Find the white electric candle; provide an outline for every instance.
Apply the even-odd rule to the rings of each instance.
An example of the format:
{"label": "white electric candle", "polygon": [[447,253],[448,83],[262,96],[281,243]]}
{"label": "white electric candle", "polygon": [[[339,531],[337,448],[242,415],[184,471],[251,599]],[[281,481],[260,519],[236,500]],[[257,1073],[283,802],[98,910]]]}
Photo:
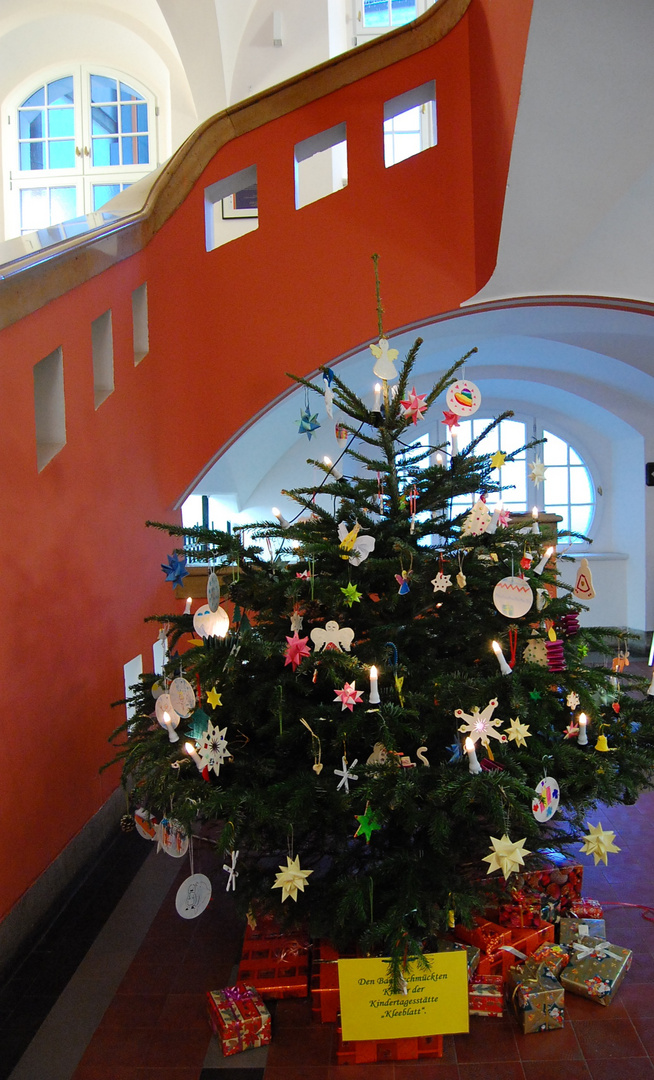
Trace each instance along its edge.
{"label": "white electric candle", "polygon": [[579,732],[577,740],[579,745],[588,745],[587,728],[587,718],[584,713],[580,713],[578,720],[579,724]]}
{"label": "white electric candle", "polygon": [[281,527],[285,529],[289,527],[289,523],[287,519],[283,516],[280,510],[276,507],[272,507],[272,512],[273,516],[277,519]]}
{"label": "white electric candle", "polygon": [[495,534],[499,521],[499,517],[502,510],[502,504],[501,502],[494,508],[491,520],[486,530],[487,534]]}
{"label": "white electric candle", "polygon": [[334,465],[329,457],[325,455],[323,458],[323,463],[329,470],[335,479],[338,480],[342,479],[343,475],[338,468]]}
{"label": "white electric candle", "polygon": [[203,762],[192,743],[186,742],[184,746],[185,751],[194,762],[199,771],[202,772],[204,768]]}
{"label": "white electric candle", "polygon": [[483,772],[477,758],[475,750],[475,744],[472,738],[469,736],[465,739],[464,748],[468,756],[469,765],[468,766],[470,774],[477,774]]}
{"label": "white electric candle", "polygon": [[380,703],[380,698],[378,690],[378,674],[376,666],[372,665],[370,669],[370,685],[369,702],[372,704],[376,704]]}
{"label": "white electric candle", "polygon": [[170,714],[166,711],[163,712],[163,720],[165,725],[165,729],[167,730],[170,742],[174,742],[179,741],[179,736],[176,731]]}
{"label": "white electric candle", "polygon": [[191,614],[191,610],[192,598],[188,597],[186,601],[184,612],[185,615]]}
{"label": "white electric candle", "polygon": [[538,521],[539,513],[538,509],[535,505],[532,510],[533,525],[532,526],[532,533],[538,535],[540,532]]}
{"label": "white electric candle", "polygon": [[503,675],[512,675],[512,670],[505,658],[500,645],[497,641],[492,641],[492,648],[496,656],[500,666],[501,671]]}
{"label": "white electric candle", "polygon": [[538,564],[535,568],[533,572],[538,575],[542,574],[543,571],[552,554],[553,554],[554,548],[551,546],[546,549],[546,550],[542,558]]}
{"label": "white electric candle", "polygon": [[373,412],[380,412],[381,408],[381,399],[382,387],[380,383],[376,383],[374,387],[374,392],[375,394],[373,406]]}
{"label": "white electric candle", "polygon": [[454,428],[450,428],[451,452],[451,457],[453,457],[458,453],[457,438],[456,432]]}

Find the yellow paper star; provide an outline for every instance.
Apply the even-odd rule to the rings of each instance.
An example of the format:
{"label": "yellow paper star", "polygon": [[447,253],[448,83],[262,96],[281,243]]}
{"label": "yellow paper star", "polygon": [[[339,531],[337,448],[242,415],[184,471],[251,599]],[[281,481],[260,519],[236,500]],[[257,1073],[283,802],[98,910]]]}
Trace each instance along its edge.
{"label": "yellow paper star", "polygon": [[211,690],[206,697],[208,702],[214,709],[218,706],[222,706],[221,694],[217,692],[215,685]]}
{"label": "yellow paper star", "polygon": [[513,843],[505,833],[500,840],[494,837],[490,838],[493,849],[492,853],[484,858],[489,864],[488,874],[501,869],[505,880],[514,872],[524,865],[524,856],[531,853],[523,847],[526,838]]}
{"label": "yellow paper star", "polygon": [[515,741],[517,747],[526,746],[526,738],[530,737],[529,726],[521,722],[518,716],[515,718],[510,718],[510,727],[505,730],[509,741]]}
{"label": "yellow paper star", "polygon": [[362,594],[358,590],[354,584],[350,583],[347,587],[341,588],[341,592],[343,593],[345,601],[350,608],[354,602],[360,602]]}
{"label": "yellow paper star", "polygon": [[496,468],[498,469],[502,467],[506,459],[506,454],[498,450],[495,454],[491,457],[490,462],[492,468]]}
{"label": "yellow paper star", "polygon": [[595,826],[589,825],[589,833],[584,835],[584,843],[580,849],[584,854],[594,855],[595,866],[601,861],[607,866],[607,853],[618,853],[621,849],[614,843],[615,839],[615,831],[604,831],[600,822]]}
{"label": "yellow paper star", "polygon": [[297,902],[297,890],[304,891],[306,879],[313,871],[300,869],[299,856],[292,860],[287,855],[287,867],[279,866],[281,872],[276,875],[275,883],[272,888],[282,888],[282,904],[289,896]]}

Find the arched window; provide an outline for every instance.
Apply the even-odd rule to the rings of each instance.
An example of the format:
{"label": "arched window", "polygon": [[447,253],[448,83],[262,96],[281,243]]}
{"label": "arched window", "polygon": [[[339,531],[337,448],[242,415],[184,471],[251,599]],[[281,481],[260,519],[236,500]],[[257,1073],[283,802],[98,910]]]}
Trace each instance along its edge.
{"label": "arched window", "polygon": [[44,81],[26,96],[20,95],[9,117],[9,128],[14,131],[10,153],[12,162],[7,210],[7,236],[20,234],[59,223],[99,209],[111,198],[157,165],[155,121],[156,104],[152,94],[130,77],[118,73],[79,69]]}
{"label": "arched window", "polygon": [[[571,531],[585,535],[590,534],[595,508],[595,486],[588,467],[575,449],[558,436],[540,426],[536,421],[528,425],[521,421],[508,419],[500,422],[477,446],[475,452],[479,454],[493,454],[500,451],[508,455],[520,450],[532,437],[544,438],[546,442],[529,450],[518,453],[513,461],[507,462],[493,474],[502,489],[497,496],[489,496],[489,502],[500,501],[511,511],[522,512],[537,507],[540,511],[560,515],[559,531]],[[462,422],[454,430],[457,445],[460,451],[481,434],[491,421],[476,417]],[[540,462],[544,467],[544,474],[541,484],[534,480],[533,465]],[[455,508],[462,510],[472,505],[472,497],[455,499]]]}

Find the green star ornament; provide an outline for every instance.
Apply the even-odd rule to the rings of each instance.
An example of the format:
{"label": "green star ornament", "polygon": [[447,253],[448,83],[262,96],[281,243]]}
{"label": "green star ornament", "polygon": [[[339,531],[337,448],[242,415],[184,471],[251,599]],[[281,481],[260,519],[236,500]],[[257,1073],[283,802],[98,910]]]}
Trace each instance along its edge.
{"label": "green star ornament", "polygon": [[352,607],[353,603],[360,601],[362,595],[353,583],[349,583],[347,587],[341,588],[341,592],[343,593],[345,601],[349,607]]}
{"label": "green star ornament", "polygon": [[354,835],[355,839],[361,835],[366,837],[366,843],[370,843],[370,838],[373,831],[380,830],[381,826],[377,821],[373,811],[370,810],[369,803],[367,803],[364,815],[355,815],[356,819],[359,823],[357,830]]}

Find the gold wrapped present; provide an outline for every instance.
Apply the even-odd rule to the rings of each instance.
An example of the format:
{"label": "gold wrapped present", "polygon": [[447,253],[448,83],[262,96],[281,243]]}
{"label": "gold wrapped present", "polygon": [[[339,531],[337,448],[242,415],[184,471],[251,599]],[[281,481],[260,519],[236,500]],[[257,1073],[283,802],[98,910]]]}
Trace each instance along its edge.
{"label": "gold wrapped present", "polygon": [[606,1006],[610,1004],[627,971],[631,965],[632,951],[597,938],[590,937],[581,942],[573,942],[569,948],[571,959],[567,967],[561,972],[560,979],[565,989]]}
{"label": "gold wrapped present", "polygon": [[598,918],[587,918],[561,918],[559,925],[560,935],[559,940],[561,945],[569,945],[576,941],[583,941],[589,937],[606,940],[605,920]]}
{"label": "gold wrapped present", "polygon": [[528,962],[521,968],[517,967],[509,970],[508,985],[509,996],[522,1027],[523,1033],[540,1032],[564,1027],[564,989],[545,964],[534,966]]}
{"label": "gold wrapped present", "polygon": [[465,950],[467,955],[468,982],[471,982],[477,970],[480,960],[480,949],[474,945],[460,943],[449,938],[436,938],[434,951],[438,952],[445,951],[458,951]]}

